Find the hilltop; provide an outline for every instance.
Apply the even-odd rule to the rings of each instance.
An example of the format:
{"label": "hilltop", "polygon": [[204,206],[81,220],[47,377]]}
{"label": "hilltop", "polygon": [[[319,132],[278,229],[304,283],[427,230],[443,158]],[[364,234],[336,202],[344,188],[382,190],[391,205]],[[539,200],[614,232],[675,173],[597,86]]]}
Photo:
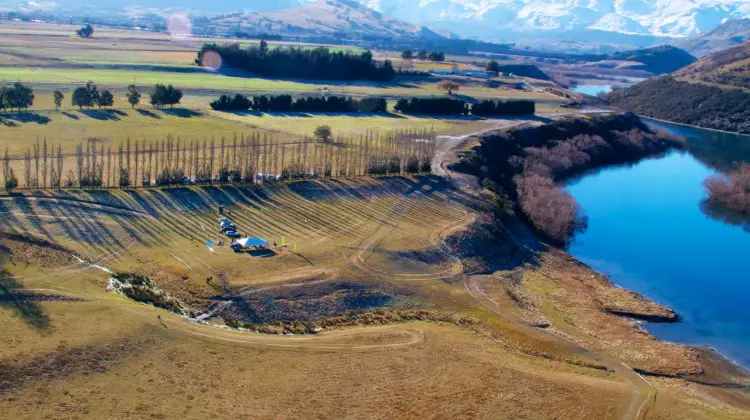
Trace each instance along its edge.
{"label": "hilltop", "polygon": [[411,24],[399,19],[385,15],[367,7],[351,1],[317,0],[300,6],[286,9],[262,12],[234,12],[198,22],[198,30],[202,26],[208,26],[214,32],[220,32],[279,33],[294,35],[316,35],[320,36],[343,35],[373,36],[384,37],[434,39],[444,39],[443,36],[422,26]]}
{"label": "hilltop", "polygon": [[675,74],[678,78],[688,80],[695,82],[702,82],[725,87],[732,87],[750,89],[750,40],[741,44],[708,56],[687,67],[680,70]]}
{"label": "hilltop", "polygon": [[675,45],[688,51],[697,57],[701,57],[721,51],[750,39],[750,18],[744,19],[729,20],[716,28],[700,35],[683,40],[675,44]]}
{"label": "hilltop", "polygon": [[648,80],[626,89],[617,90],[606,96],[606,100],[622,109],[638,113],[646,116],[709,128],[750,134],[750,94],[747,90],[750,86],[750,42],[746,42],[741,45],[710,55],[673,74]]}
{"label": "hilltop", "polygon": [[653,74],[664,74],[673,72],[696,61],[696,58],[686,51],[669,45],[663,45],[655,47],[614,53],[610,56],[610,60],[641,63],[632,67],[632,69],[643,70]]}

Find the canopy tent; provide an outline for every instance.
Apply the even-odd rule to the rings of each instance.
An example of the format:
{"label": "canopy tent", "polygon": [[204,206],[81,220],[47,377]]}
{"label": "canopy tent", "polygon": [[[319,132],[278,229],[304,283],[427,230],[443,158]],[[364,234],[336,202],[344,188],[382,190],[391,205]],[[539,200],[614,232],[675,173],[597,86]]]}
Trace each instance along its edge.
{"label": "canopy tent", "polygon": [[238,240],[237,243],[239,244],[243,247],[260,247],[267,246],[268,242],[261,238],[256,237],[252,237],[250,238],[243,238]]}

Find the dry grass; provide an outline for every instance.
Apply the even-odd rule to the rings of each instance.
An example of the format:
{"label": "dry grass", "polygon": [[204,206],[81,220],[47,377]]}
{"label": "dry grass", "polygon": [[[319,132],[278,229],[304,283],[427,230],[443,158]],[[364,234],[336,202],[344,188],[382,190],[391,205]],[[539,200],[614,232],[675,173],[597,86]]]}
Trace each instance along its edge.
{"label": "dry grass", "polygon": [[[493,418],[502,417],[619,418],[627,411],[632,395],[630,385],[614,373],[570,364],[596,362],[547,336],[484,309],[454,278],[441,276],[452,265],[435,253],[441,233],[466,220],[466,197],[435,180],[376,179],[368,180],[292,184],[261,190],[222,188],[182,189],[140,192],[73,192],[40,200],[24,197],[0,200],[1,229],[49,238],[108,268],[147,273],[164,287],[197,306],[219,291],[205,281],[223,272],[232,288],[258,286],[335,279],[364,284],[376,280],[408,292],[410,305],[427,306],[482,322],[482,328],[464,328],[445,323],[423,322],[341,329],[308,338],[272,337],[200,326],[104,291],[107,273],[80,268],[42,270],[33,265],[6,265],[19,287],[65,291],[85,298],[86,302],[33,302],[34,311],[24,313],[14,306],[0,306],[6,344],[0,351],[0,367],[5,373],[0,408],[12,418],[69,417],[171,418],[228,417],[250,414],[255,417],[418,418],[433,416]],[[212,253],[202,241],[216,238],[214,205],[224,201],[229,215],[244,232],[298,244],[297,254],[286,248],[273,258],[254,258],[217,247]],[[656,408],[703,417],[740,415],[711,402],[682,409],[684,399],[698,400],[701,396],[673,394]],[[561,288],[583,283],[577,276],[575,281],[529,289],[536,296],[558,295]],[[565,301],[583,308],[575,317],[596,319],[584,301]],[[627,334],[625,326],[606,318],[617,326],[612,333]],[[594,290],[601,297],[611,293],[603,284]],[[45,322],[31,322],[30,315],[42,318]],[[508,303],[508,314],[515,312],[513,301]],[[363,266],[350,264],[359,255]],[[95,201],[95,205],[70,200]],[[375,346],[356,350],[350,346]]]}

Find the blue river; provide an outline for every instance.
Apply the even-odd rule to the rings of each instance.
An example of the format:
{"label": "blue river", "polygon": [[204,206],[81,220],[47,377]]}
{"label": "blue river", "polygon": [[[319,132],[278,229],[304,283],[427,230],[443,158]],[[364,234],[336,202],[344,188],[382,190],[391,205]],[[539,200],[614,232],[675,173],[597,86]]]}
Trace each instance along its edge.
{"label": "blue river", "polygon": [[705,210],[703,203],[707,195],[703,186],[704,179],[725,171],[736,161],[750,162],[750,137],[691,128],[664,123],[648,122],[688,138],[688,152],[671,152],[663,157],[644,160],[632,166],[609,168],[586,176],[569,184],[568,189],[582,207],[589,220],[588,229],[576,237],[568,250],[577,258],[610,277],[619,286],[639,293],[676,311],[683,319],[678,324],[647,324],[646,328],[660,339],[687,344],[709,346],[746,367],[750,367],[750,232],[740,224],[725,222],[727,218]]}

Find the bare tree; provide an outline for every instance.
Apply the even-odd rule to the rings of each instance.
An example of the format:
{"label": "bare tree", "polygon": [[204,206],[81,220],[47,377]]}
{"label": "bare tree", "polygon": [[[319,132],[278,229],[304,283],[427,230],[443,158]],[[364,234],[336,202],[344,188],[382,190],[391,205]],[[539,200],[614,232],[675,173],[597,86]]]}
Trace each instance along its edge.
{"label": "bare tree", "polygon": [[42,155],[42,185],[43,189],[47,189],[48,165],[48,147],[46,138],[45,136],[43,140]]}
{"label": "bare tree", "polygon": [[33,187],[38,189],[39,185],[39,181],[40,161],[40,148],[39,139],[37,138],[36,142],[33,146],[33,151],[35,166],[35,170],[33,176]]}
{"label": "bare tree", "polygon": [[58,144],[57,157],[57,178],[58,188],[60,188],[62,181],[63,166],[64,158],[62,151],[62,147],[61,144]]}
{"label": "bare tree", "polygon": [[215,161],[215,142],[213,137],[212,137],[210,145],[209,154],[208,177],[210,183],[213,182],[214,167]]}
{"label": "bare tree", "polygon": [[112,169],[112,157],[111,146],[108,146],[107,153],[107,187],[112,187],[111,179]]}

